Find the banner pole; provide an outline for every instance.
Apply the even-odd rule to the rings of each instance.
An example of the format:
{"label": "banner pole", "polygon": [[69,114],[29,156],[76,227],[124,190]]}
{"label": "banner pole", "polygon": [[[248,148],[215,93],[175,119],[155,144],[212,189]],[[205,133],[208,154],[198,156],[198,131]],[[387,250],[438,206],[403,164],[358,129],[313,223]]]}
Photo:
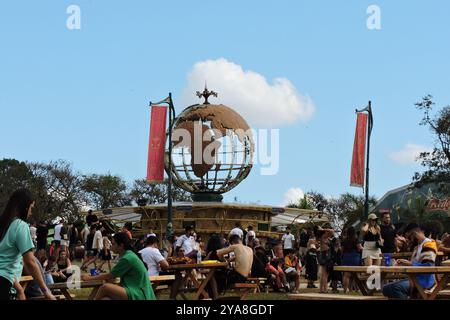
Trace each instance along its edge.
{"label": "banner pole", "polygon": [[366,176],[365,197],[365,201],[364,216],[364,220],[366,220],[369,214],[369,171],[370,149],[370,141],[373,122],[373,119],[371,105],[371,101],[369,101],[368,106],[368,110],[367,110],[369,115],[367,139],[367,149],[366,170]]}
{"label": "banner pole", "polygon": [[169,239],[173,235],[172,216],[172,126],[173,116],[175,112],[172,99],[172,95],[170,91],[169,96],[169,131],[168,129],[169,135],[169,139],[168,172],[168,212],[166,230],[166,239]]}

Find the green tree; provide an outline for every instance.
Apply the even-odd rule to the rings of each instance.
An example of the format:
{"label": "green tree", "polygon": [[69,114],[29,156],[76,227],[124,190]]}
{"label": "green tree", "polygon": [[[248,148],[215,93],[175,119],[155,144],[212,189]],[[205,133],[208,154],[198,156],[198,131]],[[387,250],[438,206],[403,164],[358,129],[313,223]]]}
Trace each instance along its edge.
{"label": "green tree", "polygon": [[41,206],[46,214],[46,219],[54,218],[59,215],[74,221],[81,219],[80,212],[87,201],[86,194],[83,188],[83,180],[81,174],[73,169],[71,164],[62,160],[57,161],[52,161],[48,164],[42,163],[28,163],[28,166],[32,172],[35,180],[44,187],[39,189],[39,193],[35,196],[41,201]]}
{"label": "green tree", "polygon": [[446,106],[437,111],[434,110],[435,104],[431,95],[427,95],[419,102],[415,104],[416,108],[423,112],[423,117],[419,124],[423,126],[427,126],[432,133],[436,138],[434,147],[431,152],[422,152],[419,157],[421,161],[422,166],[426,168],[426,171],[421,173],[416,172],[413,179],[418,186],[428,182],[450,182],[450,106]]}
{"label": "green tree", "polygon": [[[152,204],[165,203],[168,197],[168,181],[166,180],[162,183],[150,183],[144,179],[139,179],[134,181],[132,191],[131,189],[130,195],[132,199],[135,203],[142,199],[148,204]],[[191,197],[189,193],[184,190],[173,185],[172,190],[173,201],[179,201],[177,202],[187,201],[191,201]]]}
{"label": "green tree", "polygon": [[34,179],[33,174],[25,162],[21,162],[17,160],[13,159],[4,159],[0,161],[0,208],[1,212],[2,212],[11,194],[16,190],[20,188],[28,188],[35,192],[37,185]]}
{"label": "green tree", "polygon": [[86,197],[89,204],[98,210],[114,207],[119,207],[131,205],[131,198],[127,190],[127,184],[121,177],[108,174],[104,175],[92,174],[83,178],[82,188],[86,193]]}

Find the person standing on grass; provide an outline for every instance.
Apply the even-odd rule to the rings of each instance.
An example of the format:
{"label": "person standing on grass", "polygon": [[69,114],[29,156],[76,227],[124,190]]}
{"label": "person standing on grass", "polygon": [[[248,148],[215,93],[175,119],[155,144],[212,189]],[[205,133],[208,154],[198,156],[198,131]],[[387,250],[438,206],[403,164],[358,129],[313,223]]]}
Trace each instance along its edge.
{"label": "person standing on grass", "polygon": [[256,240],[256,234],[252,225],[249,225],[247,229],[247,233],[245,237],[245,245],[252,247],[253,246],[252,242],[255,238]]}
{"label": "person standing on grass", "polygon": [[381,249],[382,253],[393,253],[398,251],[396,237],[397,239],[397,232],[395,227],[392,223],[391,221],[391,217],[389,212],[384,212],[382,213],[381,214],[381,218],[382,222],[380,226],[380,230],[381,238],[384,240],[383,245]]}
{"label": "person standing on grass", "polygon": [[306,254],[304,258],[305,262],[305,267],[306,271],[305,275],[307,280],[308,280],[307,288],[316,288],[318,287],[314,284],[316,280],[317,282],[318,276],[318,265],[317,248],[315,244],[315,241],[310,241],[314,238],[310,238],[307,245],[307,250]]}
{"label": "person standing on grass", "polygon": [[299,255],[300,259],[303,259],[304,255],[305,256],[308,249],[307,248],[308,241],[310,237],[310,235],[306,229],[302,229],[300,233],[299,240]]}
{"label": "person standing on grass", "polygon": [[294,246],[295,238],[293,234],[291,234],[291,230],[289,226],[286,229],[286,233],[282,236],[283,254],[285,256],[287,256],[294,248]]}
{"label": "person standing on grass", "polygon": [[92,248],[95,256],[94,265],[96,265],[96,261],[100,258],[100,252],[102,251],[103,247],[103,236],[101,230],[101,226],[98,224],[94,226],[96,230],[94,236]]}
{"label": "person standing on grass", "polygon": [[[354,227],[349,227],[345,233],[345,237],[342,243],[342,252],[343,250],[342,259],[342,266],[361,266],[361,255],[362,247],[358,240],[358,236]],[[345,272],[343,276],[343,285],[344,293],[347,293],[351,287],[350,278],[351,280],[351,275],[349,272]]]}
{"label": "person standing on grass", "polygon": [[329,274],[333,267],[334,263],[332,259],[330,250],[331,246],[331,239],[334,235],[334,230],[330,228],[324,228],[316,226],[315,229],[315,235],[317,240],[319,244],[319,249],[318,260],[320,267],[320,284],[319,293],[327,293],[328,285],[328,278]]}
{"label": "person standing on grass", "polygon": [[45,221],[40,221],[37,227],[36,234],[37,249],[36,247],[36,249],[37,251],[42,250],[46,251],[47,247],[47,243],[48,229],[47,225]]}
{"label": "person standing on grass", "polygon": [[110,273],[106,273],[96,276],[91,276],[84,274],[80,277],[83,281],[100,280],[110,281],[120,276],[121,285],[109,283],[102,285],[95,296],[95,300],[156,300],[150,281],[148,277],[148,272],[144,263],[139,255],[132,250],[132,246],[128,235],[120,231],[113,236],[112,247],[112,251],[119,254],[119,261],[112,269]]}
{"label": "person standing on grass", "polygon": [[374,265],[379,266],[381,265],[381,248],[383,244],[383,240],[381,237],[381,230],[378,224],[378,217],[373,213],[368,216],[368,220],[363,224],[361,231],[363,238],[364,244],[362,254],[362,258],[364,261],[365,266],[370,266]]}
{"label": "person standing on grass", "polygon": [[26,222],[27,218],[32,215],[35,202],[30,191],[26,189],[19,189],[12,194],[8,201],[0,218],[0,300],[10,300],[12,286],[17,290],[20,300],[24,297],[23,290],[18,282],[17,275],[22,273],[23,266],[30,274],[34,278],[46,299],[55,300],[55,298],[47,287],[35,259],[33,252],[34,246],[31,237],[29,228]]}
{"label": "person standing on grass", "polygon": [[94,267],[96,268],[95,260],[96,262],[98,252],[96,252],[93,248],[94,237],[97,229],[97,225],[92,225],[90,229],[90,232],[87,237],[86,244],[86,257],[80,269],[83,271],[87,271],[87,267],[92,263],[94,263]]}
{"label": "person standing on grass", "polygon": [[105,230],[102,234],[103,234],[102,243],[103,241],[103,248],[99,251],[99,256],[102,262],[100,264],[97,268],[99,272],[105,272],[102,268],[105,263],[109,264],[108,265],[109,272],[111,272],[111,258],[112,260],[111,251],[111,242],[109,239],[109,235],[108,235]]}

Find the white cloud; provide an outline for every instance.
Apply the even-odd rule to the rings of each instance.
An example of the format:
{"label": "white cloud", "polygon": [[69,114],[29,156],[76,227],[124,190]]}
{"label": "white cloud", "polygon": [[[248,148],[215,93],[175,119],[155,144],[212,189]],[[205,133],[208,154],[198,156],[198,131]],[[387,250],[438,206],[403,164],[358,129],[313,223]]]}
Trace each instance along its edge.
{"label": "white cloud", "polygon": [[304,193],[302,189],[298,188],[291,188],[285,193],[283,197],[283,201],[282,205],[285,206],[294,203],[294,204],[298,204],[299,200],[304,197]]}
{"label": "white cloud", "polygon": [[396,163],[403,165],[410,165],[417,164],[418,162],[418,158],[421,152],[430,151],[430,149],[425,146],[411,143],[408,143],[400,150],[392,152],[389,154],[389,158]]}
{"label": "white cloud", "polygon": [[210,98],[211,103],[220,103],[230,106],[238,112],[249,122],[250,126],[258,126],[273,127],[307,120],[311,118],[315,110],[314,102],[307,96],[301,95],[290,81],[285,78],[275,78],[270,84],[263,75],[253,71],[245,70],[239,65],[222,58],[218,59],[202,61],[195,64],[187,77],[187,84],[183,92],[182,99],[183,106],[201,102],[195,95],[195,91],[202,91],[207,80],[208,89],[218,92],[218,98]]}

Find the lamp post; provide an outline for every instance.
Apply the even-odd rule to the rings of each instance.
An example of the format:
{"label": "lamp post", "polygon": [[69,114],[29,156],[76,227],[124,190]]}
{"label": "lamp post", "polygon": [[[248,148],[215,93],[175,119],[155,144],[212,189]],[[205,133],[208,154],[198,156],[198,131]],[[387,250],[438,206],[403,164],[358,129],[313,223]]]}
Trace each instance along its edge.
{"label": "lamp post", "polygon": [[368,126],[367,140],[366,163],[366,170],[365,193],[365,197],[364,210],[362,218],[362,222],[366,220],[369,214],[369,164],[370,146],[370,142],[371,134],[373,126],[373,117],[371,105],[371,101],[369,101],[367,107],[363,109],[354,111],[357,113],[362,112],[368,112],[369,117]]}
{"label": "lamp post", "polygon": [[163,104],[167,104],[169,109],[169,118],[168,139],[169,143],[168,152],[168,163],[167,168],[168,168],[167,172],[168,176],[168,186],[167,190],[168,196],[168,212],[166,228],[166,240],[170,238],[173,234],[172,217],[172,124],[175,118],[175,109],[173,103],[172,97],[172,93],[170,92],[167,98],[157,103],[150,102],[150,106],[155,105]]}

